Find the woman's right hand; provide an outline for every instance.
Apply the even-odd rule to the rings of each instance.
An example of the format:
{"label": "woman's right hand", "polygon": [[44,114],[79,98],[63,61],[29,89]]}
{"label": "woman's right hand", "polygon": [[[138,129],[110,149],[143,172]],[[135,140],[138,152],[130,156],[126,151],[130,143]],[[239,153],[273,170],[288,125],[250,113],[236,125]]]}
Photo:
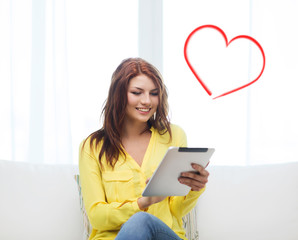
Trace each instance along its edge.
{"label": "woman's right hand", "polygon": [[137,202],[139,206],[139,207],[141,210],[145,210],[150,206],[153,204],[157,203],[165,199],[167,197],[165,196],[154,196],[150,197],[142,197],[138,198]]}

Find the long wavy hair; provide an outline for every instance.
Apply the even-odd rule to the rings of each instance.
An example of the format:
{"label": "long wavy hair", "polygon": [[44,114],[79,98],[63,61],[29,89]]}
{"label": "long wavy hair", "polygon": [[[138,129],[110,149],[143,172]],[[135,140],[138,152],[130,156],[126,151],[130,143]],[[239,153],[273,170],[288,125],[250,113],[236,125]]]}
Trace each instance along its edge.
{"label": "long wavy hair", "polygon": [[158,130],[159,134],[164,134],[168,131],[171,141],[172,135],[170,125],[168,118],[168,96],[166,86],[164,85],[162,77],[159,71],[151,64],[140,58],[130,58],[123,60],[113,73],[109,90],[108,96],[101,114],[103,117],[103,124],[102,128],[90,134],[86,141],[90,136],[90,147],[92,147],[95,140],[95,148],[102,140],[102,146],[98,156],[100,165],[102,166],[102,158],[104,154],[109,165],[113,168],[118,160],[119,154],[123,154],[126,159],[126,156],[121,143],[121,132],[125,118],[127,102],[127,96],[128,86],[131,79],[139,75],[145,75],[151,79],[158,89],[159,103],[155,114],[148,120],[147,125],[148,128],[145,131],[153,127]]}

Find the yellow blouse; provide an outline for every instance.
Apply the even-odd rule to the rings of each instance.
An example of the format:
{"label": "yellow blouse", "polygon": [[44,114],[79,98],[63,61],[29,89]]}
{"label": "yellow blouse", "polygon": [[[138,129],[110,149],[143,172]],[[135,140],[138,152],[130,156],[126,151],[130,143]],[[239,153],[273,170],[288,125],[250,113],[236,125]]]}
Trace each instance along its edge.
{"label": "yellow blouse", "polygon": [[[103,168],[99,165],[98,157],[101,146],[90,148],[90,139],[87,139],[83,149],[80,145],[79,166],[80,176],[83,198],[87,214],[93,229],[89,239],[95,240],[104,239],[114,239],[123,224],[135,213],[141,211],[138,206],[137,201],[146,185],[146,180],[150,178],[170,146],[183,147],[187,146],[186,136],[183,130],[179,127],[172,124],[172,141],[169,143],[169,134],[160,135],[157,130],[152,127],[151,130],[152,134],[141,167],[126,151],[126,160],[121,154],[113,170],[103,158]],[[185,196],[168,197],[162,201],[152,205],[148,208],[147,212],[154,215],[160,219],[178,234],[182,239],[186,239],[182,223],[182,217],[188,213],[196,204],[196,201],[204,190],[203,188],[200,192],[191,191]]]}

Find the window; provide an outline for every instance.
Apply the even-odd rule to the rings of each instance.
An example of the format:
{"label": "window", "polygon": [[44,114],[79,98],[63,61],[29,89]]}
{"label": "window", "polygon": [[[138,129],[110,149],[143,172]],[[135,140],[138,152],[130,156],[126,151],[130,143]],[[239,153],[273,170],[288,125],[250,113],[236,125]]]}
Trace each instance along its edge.
{"label": "window", "polygon": [[76,163],[77,159],[79,143],[86,137],[100,127],[100,116],[103,105],[108,93],[112,73],[122,60],[128,57],[134,57],[138,56],[138,0],[120,1],[99,1],[95,0],[81,1],[75,1],[69,0],[66,2],[67,10],[67,37],[68,63],[70,98],[71,131],[73,142],[73,157]]}
{"label": "window", "polygon": [[0,108],[0,159],[53,163],[78,163],[78,144],[92,132],[99,128],[99,119],[103,103],[107,96],[107,92],[112,73],[123,58],[138,56],[138,0],[120,1],[74,0],[55,1],[49,0],[17,1],[0,0],[0,31],[2,32],[0,42],[0,77],[1,81],[0,90],[1,103]]}
{"label": "window", "polygon": [[[298,101],[298,95],[294,92],[298,89],[297,74],[295,68],[298,64],[297,60],[298,48],[296,43],[298,39],[298,31],[295,25],[298,19],[294,9],[297,9],[297,2],[288,0],[274,2],[246,0],[241,2],[236,0],[220,1],[176,1],[164,0],[163,10],[164,20],[163,64],[164,68],[164,77],[170,93],[170,106],[172,110],[172,121],[183,126],[187,133],[190,146],[216,147],[216,152],[212,160],[214,164],[231,164],[242,165],[272,163],[291,161],[297,161],[298,155],[296,150],[298,146],[298,113],[295,109]],[[183,49],[186,38],[195,28],[206,24],[213,24],[224,30],[229,40],[238,35],[250,35],[260,42],[264,49],[267,61],[264,73],[258,81],[249,87],[227,96],[214,100],[208,96],[189,69],[184,59]],[[246,68],[250,68],[249,61]],[[221,78],[220,71],[217,78]]]}

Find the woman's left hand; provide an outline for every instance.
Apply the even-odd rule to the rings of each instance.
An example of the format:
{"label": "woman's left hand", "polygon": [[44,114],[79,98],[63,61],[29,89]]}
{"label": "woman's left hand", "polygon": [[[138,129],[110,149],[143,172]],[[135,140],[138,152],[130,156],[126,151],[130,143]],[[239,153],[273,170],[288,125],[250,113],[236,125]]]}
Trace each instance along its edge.
{"label": "woman's left hand", "polygon": [[206,169],[201,166],[197,164],[192,164],[192,168],[195,170],[190,172],[185,172],[181,173],[181,175],[178,179],[181,184],[184,184],[190,187],[192,191],[199,191],[204,188],[206,184],[208,181],[209,173]]}

